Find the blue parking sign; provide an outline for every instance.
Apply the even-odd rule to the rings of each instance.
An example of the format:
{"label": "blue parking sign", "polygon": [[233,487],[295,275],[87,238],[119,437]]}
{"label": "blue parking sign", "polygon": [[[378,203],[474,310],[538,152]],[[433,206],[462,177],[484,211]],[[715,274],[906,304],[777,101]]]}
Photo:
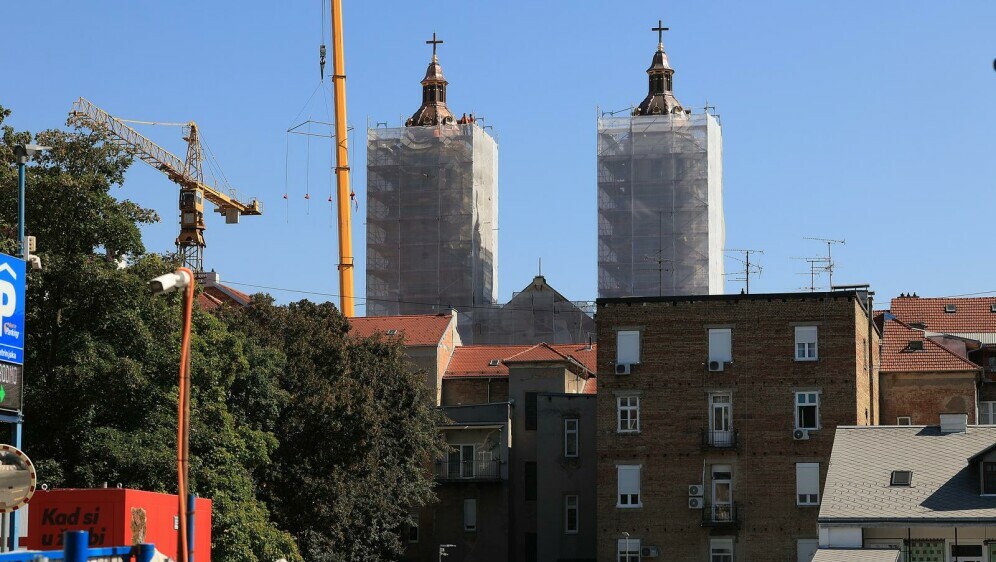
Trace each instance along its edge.
{"label": "blue parking sign", "polygon": [[25,293],[26,279],[26,270],[25,261],[5,254],[0,254],[0,361],[23,365],[24,345],[26,335],[24,330],[26,297]]}

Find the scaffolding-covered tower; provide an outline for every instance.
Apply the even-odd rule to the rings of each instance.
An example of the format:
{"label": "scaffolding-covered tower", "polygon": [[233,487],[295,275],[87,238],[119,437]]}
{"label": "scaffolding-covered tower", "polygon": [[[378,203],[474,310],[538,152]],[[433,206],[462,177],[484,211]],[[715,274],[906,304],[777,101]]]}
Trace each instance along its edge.
{"label": "scaffolding-covered tower", "polygon": [[368,316],[435,313],[490,305],[496,302],[497,256],[497,143],[470,117],[455,119],[446,106],[446,82],[435,53],[423,80],[423,104],[404,127],[367,129],[367,252],[366,291]]}
{"label": "scaffolding-covered tower", "polygon": [[722,199],[722,135],[718,119],[710,113],[694,114],[682,107],[672,93],[672,70],[660,41],[649,70],[650,93],[630,117],[600,117],[598,121],[598,296],[602,298],[637,296],[719,294],[724,291],[724,261],[725,229]]}

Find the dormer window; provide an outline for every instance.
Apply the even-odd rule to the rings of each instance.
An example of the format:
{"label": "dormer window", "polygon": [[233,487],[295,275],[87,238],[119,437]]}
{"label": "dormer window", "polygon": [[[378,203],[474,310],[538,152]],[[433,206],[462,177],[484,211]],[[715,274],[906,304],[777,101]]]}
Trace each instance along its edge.
{"label": "dormer window", "polygon": [[945,313],[956,313],[957,311],[957,306],[954,304],[946,304],[944,309]]}
{"label": "dormer window", "polygon": [[497,367],[499,364],[500,360],[498,359],[490,359],[488,365],[490,367]]}
{"label": "dormer window", "polygon": [[923,340],[912,340],[914,341],[909,341],[905,351],[923,351]]}
{"label": "dormer window", "polygon": [[990,306],[990,312],[992,313],[996,313],[996,303],[991,303]]}
{"label": "dormer window", "polygon": [[996,495],[996,462],[982,462],[983,482],[982,481],[983,486],[982,493],[988,495]]}
{"label": "dormer window", "polygon": [[912,471],[904,470],[895,470],[897,471],[892,471],[890,481],[890,486],[903,487],[908,487],[911,485]]}
{"label": "dormer window", "polygon": [[386,335],[391,336],[397,335],[398,334],[398,330],[396,329],[389,329],[386,331]]}

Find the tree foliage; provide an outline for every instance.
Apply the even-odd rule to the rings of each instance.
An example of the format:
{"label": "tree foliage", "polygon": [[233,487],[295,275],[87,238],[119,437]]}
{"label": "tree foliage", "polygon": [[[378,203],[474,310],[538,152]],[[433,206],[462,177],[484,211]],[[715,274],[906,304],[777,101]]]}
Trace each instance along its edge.
{"label": "tree foliage", "polygon": [[[396,341],[350,339],[348,322],[333,305],[303,301],[280,307],[267,297],[257,296],[249,307],[213,314],[194,312],[191,463],[191,490],[214,501],[212,556],[219,562],[268,562],[281,558],[322,562],[397,559],[402,547],[398,532],[413,509],[432,500],[431,461],[440,451],[436,412],[430,407],[424,384]],[[38,465],[40,481],[56,486],[94,487],[104,482],[155,491],[175,492],[176,408],[181,296],[151,297],[145,281],[176,267],[174,257],[145,253],[139,226],[159,219],[156,212],[113,196],[132,160],[129,154],[93,132],[52,130],[33,135],[3,125],[0,161],[13,163],[12,145],[33,140],[54,147],[28,167],[27,232],[36,237],[45,269],[29,273],[24,424],[26,449]],[[16,167],[0,166],[0,252],[15,253],[17,216]],[[10,113],[0,106],[0,126]]]}

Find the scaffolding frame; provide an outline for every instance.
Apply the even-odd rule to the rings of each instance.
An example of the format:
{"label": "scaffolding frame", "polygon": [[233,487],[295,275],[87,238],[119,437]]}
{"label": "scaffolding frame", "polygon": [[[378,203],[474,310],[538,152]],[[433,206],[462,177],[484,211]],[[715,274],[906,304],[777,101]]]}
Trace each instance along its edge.
{"label": "scaffolding frame", "polygon": [[603,117],[598,120],[598,277],[599,297],[717,294],[723,292],[725,228],[722,201],[722,143],[720,126],[715,115],[704,113],[615,117]]}
{"label": "scaffolding frame", "polygon": [[491,305],[497,301],[497,144],[481,127],[473,123],[419,127],[367,128],[367,315],[427,314]]}

